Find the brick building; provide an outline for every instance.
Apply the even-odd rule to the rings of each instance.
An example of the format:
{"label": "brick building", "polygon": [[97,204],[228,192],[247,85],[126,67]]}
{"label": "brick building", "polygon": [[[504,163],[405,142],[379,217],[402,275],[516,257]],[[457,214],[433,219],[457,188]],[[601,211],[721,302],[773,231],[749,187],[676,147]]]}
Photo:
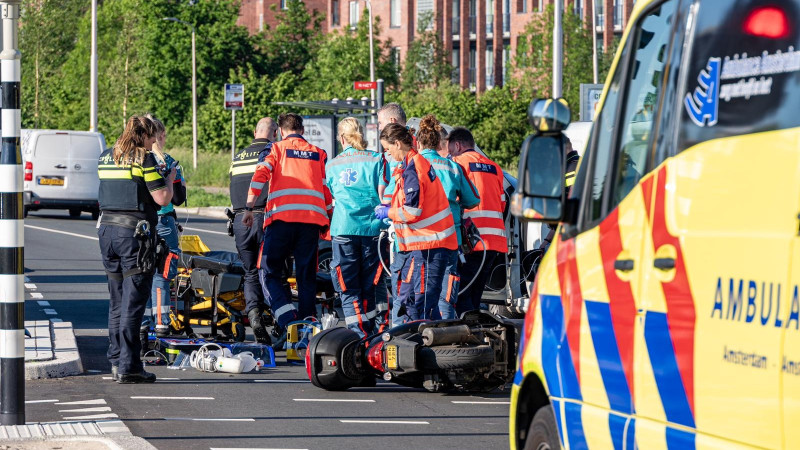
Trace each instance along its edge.
{"label": "brick building", "polygon": [[[535,14],[539,14],[552,0],[373,0],[373,15],[381,17],[382,30],[381,39],[392,39],[393,55],[399,67],[418,27],[418,20],[430,13],[434,19],[431,26],[439,31],[454,68],[453,81],[466,88],[480,92],[503,84],[519,35]],[[354,27],[366,7],[366,0],[303,0],[309,10],[317,10],[325,15],[323,30],[328,32],[346,27]],[[622,32],[632,9],[633,0],[597,0],[596,4],[598,43],[606,49],[613,41],[614,35]],[[273,26],[276,22],[271,7],[283,8],[288,0],[243,0],[238,23],[246,27],[253,33],[263,30],[266,25]],[[590,27],[592,0],[565,0],[565,9],[570,8]]]}

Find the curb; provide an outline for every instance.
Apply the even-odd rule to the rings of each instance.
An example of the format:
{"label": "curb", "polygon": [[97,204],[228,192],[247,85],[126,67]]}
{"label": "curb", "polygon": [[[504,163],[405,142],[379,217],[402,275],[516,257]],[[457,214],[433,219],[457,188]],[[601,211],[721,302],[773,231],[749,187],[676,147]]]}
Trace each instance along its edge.
{"label": "curb", "polygon": [[225,212],[226,206],[216,206],[214,207],[187,207],[189,208],[178,207],[174,208],[177,213],[184,214],[190,214],[222,219],[227,219]]}
{"label": "curb", "polygon": [[50,321],[50,335],[52,343],[52,349],[54,358],[46,361],[25,361],[25,376],[27,380],[46,378],[60,378],[68,376],[83,374],[83,370],[73,329],[71,322],[56,322]]}
{"label": "curb", "polygon": [[132,435],[127,427],[120,420],[110,421],[72,422],[57,422],[37,423],[15,426],[0,426],[0,438],[4,445],[13,444],[22,444],[36,442],[46,442],[66,444],[62,447],[81,449],[82,445],[91,442],[97,442],[102,443],[115,450],[152,450],[156,448],[144,439]]}

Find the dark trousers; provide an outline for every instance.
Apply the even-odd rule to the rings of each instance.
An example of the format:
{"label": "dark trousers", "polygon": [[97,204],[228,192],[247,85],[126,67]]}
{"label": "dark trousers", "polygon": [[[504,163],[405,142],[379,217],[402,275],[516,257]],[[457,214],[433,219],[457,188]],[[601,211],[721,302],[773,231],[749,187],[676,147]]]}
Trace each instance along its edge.
{"label": "dark trousers", "polygon": [[400,315],[405,322],[425,319],[430,320],[441,320],[438,304],[443,285],[443,281],[452,250],[437,248],[436,249],[412,251],[401,272],[402,279],[400,284],[399,293],[400,304],[405,306],[405,316]]}
{"label": "dark trousers", "polygon": [[376,315],[376,307],[375,302],[376,286],[380,277],[377,249],[377,237],[371,236],[362,236],[349,235],[332,237],[332,245],[333,257],[331,271],[333,283],[341,299],[347,327],[363,337],[373,334]]}
{"label": "dark trousers", "polygon": [[245,271],[244,280],[244,293],[246,304],[245,313],[264,304],[264,296],[258,272],[258,261],[260,248],[263,237],[263,225],[264,213],[254,213],[254,220],[251,227],[246,227],[242,222],[244,214],[236,214],[233,225],[234,236],[237,250]]}
{"label": "dark trousers", "polygon": [[481,251],[475,251],[466,256],[466,262],[462,265],[460,270],[461,276],[461,285],[466,286],[475,276],[475,280],[470,285],[458,298],[456,305],[456,311],[459,316],[467,311],[480,309],[481,300],[488,277],[493,267],[495,259],[500,252],[494,251],[486,251],[486,256],[482,269],[480,266],[483,256]]}
{"label": "dark trousers", "polygon": [[[273,314],[279,325],[284,328],[293,321],[316,315],[316,278],[318,245],[320,225],[275,221],[266,227],[264,235],[261,266],[264,276],[264,296],[269,299]],[[297,310],[293,305],[291,297],[287,294],[283,283],[286,260],[291,253],[294,257],[299,304]]]}
{"label": "dark trousers", "polygon": [[134,230],[119,226],[101,225],[98,230],[99,242],[104,266],[107,273],[110,298],[108,324],[110,345],[107,354],[110,363],[114,366],[118,366],[118,374],[132,374],[141,373],[143,366],[140,358],[141,344],[139,329],[152,288],[153,273],[139,274],[123,277],[123,273],[136,268],[136,262],[140,244],[134,236]]}

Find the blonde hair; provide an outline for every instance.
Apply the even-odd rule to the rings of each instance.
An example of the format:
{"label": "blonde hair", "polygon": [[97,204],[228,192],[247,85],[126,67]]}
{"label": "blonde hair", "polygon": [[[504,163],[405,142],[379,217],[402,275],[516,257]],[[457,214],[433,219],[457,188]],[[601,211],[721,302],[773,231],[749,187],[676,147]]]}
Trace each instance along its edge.
{"label": "blonde hair", "polygon": [[143,164],[146,155],[150,150],[145,147],[145,141],[156,136],[156,126],[153,121],[145,116],[134,115],[129,118],[126,124],[124,131],[115,143],[112,154],[114,161],[116,165],[127,164]]}
{"label": "blonde hair", "polygon": [[[157,118],[148,112],[145,117],[151,120],[154,126],[155,132],[153,136],[156,137],[160,136],[162,134],[166,133],[166,128],[162,121]],[[152,151],[161,161],[165,161],[165,153],[159,144],[157,139],[153,144]]]}
{"label": "blonde hair", "polygon": [[348,117],[339,122],[337,129],[339,137],[344,138],[345,142],[353,147],[357,150],[366,150],[367,143],[364,137],[364,133],[362,125],[353,117]]}

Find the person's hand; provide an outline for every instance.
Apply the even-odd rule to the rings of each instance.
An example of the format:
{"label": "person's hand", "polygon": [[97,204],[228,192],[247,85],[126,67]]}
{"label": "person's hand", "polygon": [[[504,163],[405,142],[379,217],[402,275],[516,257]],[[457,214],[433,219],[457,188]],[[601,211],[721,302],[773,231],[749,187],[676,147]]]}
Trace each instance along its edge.
{"label": "person's hand", "polygon": [[384,219],[388,218],[389,206],[390,205],[382,204],[375,208],[375,217],[380,220],[384,220]]}
{"label": "person's hand", "polygon": [[177,172],[178,171],[173,168],[167,175],[166,181],[170,184],[174,183],[174,182],[176,178]]}
{"label": "person's hand", "polygon": [[242,222],[247,228],[251,227],[254,221],[254,216],[252,211],[245,211],[242,221]]}

